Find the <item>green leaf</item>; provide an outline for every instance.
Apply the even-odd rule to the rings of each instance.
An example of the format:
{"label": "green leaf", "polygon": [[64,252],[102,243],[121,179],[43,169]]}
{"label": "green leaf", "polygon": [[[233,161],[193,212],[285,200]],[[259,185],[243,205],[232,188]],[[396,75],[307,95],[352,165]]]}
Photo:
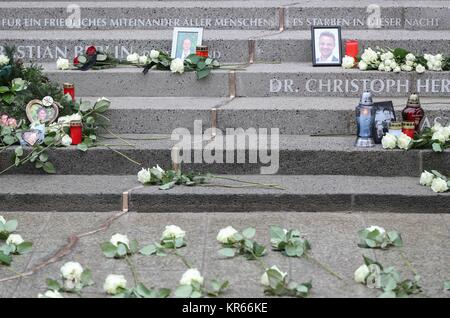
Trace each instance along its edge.
{"label": "green leaf", "polygon": [[220,255],[230,258],[235,256],[235,250],[231,248],[222,248],[224,249],[220,249],[218,252]]}
{"label": "green leaf", "polygon": [[193,291],[193,289],[191,285],[182,285],[178,287],[177,288],[175,292],[175,296],[179,298],[186,298],[190,297]]}
{"label": "green leaf", "polygon": [[110,106],[110,101],[108,100],[102,99],[104,100],[100,100],[95,103],[94,110],[98,113],[104,113]]}
{"label": "green leaf", "polygon": [[244,237],[248,239],[250,239],[254,237],[256,233],[256,232],[255,228],[249,227],[251,228],[247,228],[242,231],[243,238]]}
{"label": "green leaf", "polygon": [[87,269],[84,269],[81,275],[81,283],[85,286],[93,285],[94,283],[92,279],[92,275],[91,270]]}
{"label": "green leaf", "polygon": [[271,240],[272,239],[276,239],[281,241],[285,241],[286,239],[286,235],[281,227],[277,226],[271,226],[269,231]]}
{"label": "green leaf", "polygon": [[297,256],[297,247],[291,244],[287,244],[289,245],[286,245],[285,250],[287,256],[293,257]]}
{"label": "green leaf", "polygon": [[85,152],[89,149],[88,148],[87,144],[83,143],[79,144],[77,146],[78,151],[79,150]]}
{"label": "green leaf", "polygon": [[18,225],[18,221],[14,219],[15,220],[10,220],[5,223],[4,225],[4,229],[8,232],[10,233],[16,231]]}
{"label": "green leaf", "polygon": [[60,284],[55,280],[49,279],[46,280],[46,284],[48,288],[49,289],[55,291],[59,291],[61,288]]}
{"label": "green leaf", "polygon": [[14,100],[15,96],[13,93],[5,93],[2,97],[3,101],[7,104],[12,104]]}
{"label": "green leaf", "polygon": [[79,109],[81,112],[85,112],[89,111],[93,109],[93,107],[91,103],[92,102],[86,101],[84,101],[80,104]]}
{"label": "green leaf", "polygon": [[47,153],[44,152],[40,154],[39,159],[41,162],[45,162],[47,161],[49,157]]}
{"label": "green leaf", "polygon": [[24,254],[30,252],[32,249],[32,242],[22,242],[22,243],[16,246],[17,250],[17,253],[22,254]]}
{"label": "green leaf", "polygon": [[400,59],[404,59],[409,52],[409,51],[406,50],[402,48],[395,48],[393,52],[394,56]]}
{"label": "green leaf", "polygon": [[120,243],[119,243],[117,247],[117,254],[122,257],[123,255],[124,257],[127,253],[127,248],[124,244]]}
{"label": "green leaf", "polygon": [[129,245],[130,252],[133,253],[134,253],[138,252],[139,248],[139,244],[138,244],[137,240],[132,240]]}
{"label": "green leaf", "polygon": [[54,143],[54,137],[50,136],[48,136],[44,138],[44,142],[46,145],[50,145]]}
{"label": "green leaf", "polygon": [[173,181],[166,183],[160,186],[159,189],[162,190],[166,190],[170,189],[174,187],[176,183],[176,181]]}
{"label": "green leaf", "polygon": [[136,292],[141,296],[145,298],[150,298],[152,294],[152,292],[142,283],[138,283],[136,287]]}
{"label": "green leaf", "polygon": [[5,143],[7,145],[11,145],[15,143],[16,141],[16,140],[13,136],[9,135],[6,135],[3,139],[3,143]]}
{"label": "green leaf", "polygon": [[0,86],[0,94],[2,94],[9,91],[9,87],[5,86]]}
{"label": "green leaf", "polygon": [[157,294],[156,297],[159,298],[166,298],[171,294],[171,290],[166,288],[162,288],[160,289],[159,289]]}
{"label": "green leaf", "polygon": [[445,281],[444,284],[444,289],[448,291],[450,290],[450,281]]}
{"label": "green leaf", "polygon": [[367,246],[372,248],[376,247],[376,243],[375,241],[370,239],[366,239],[365,242],[367,245]]}
{"label": "green leaf", "polygon": [[15,154],[18,158],[19,157],[23,156],[24,152],[22,147],[17,147],[15,150]]}
{"label": "green leaf", "polygon": [[109,258],[113,258],[116,254],[117,248],[116,246],[109,242],[105,242],[100,244],[101,249],[104,255]]}
{"label": "green leaf", "polygon": [[438,142],[436,142],[432,144],[432,148],[434,152],[443,152],[443,150],[442,145]]}
{"label": "green leaf", "polygon": [[379,298],[396,298],[396,293],[393,291],[387,291],[383,292],[382,294],[380,294]]}
{"label": "green leaf", "polygon": [[201,69],[196,71],[197,79],[199,80],[208,76],[210,72],[210,69],[208,68],[203,68],[205,69]]}
{"label": "green leaf", "polygon": [[45,162],[43,165],[43,169],[46,173],[51,174],[55,174],[56,172],[54,165],[50,162]]}
{"label": "green leaf", "polygon": [[141,249],[140,249],[139,253],[143,255],[148,256],[156,253],[157,251],[157,249],[155,245],[151,244],[146,246],[145,246]]}
{"label": "green leaf", "polygon": [[0,263],[8,266],[11,264],[12,258],[10,255],[6,255],[2,252],[0,250]]}

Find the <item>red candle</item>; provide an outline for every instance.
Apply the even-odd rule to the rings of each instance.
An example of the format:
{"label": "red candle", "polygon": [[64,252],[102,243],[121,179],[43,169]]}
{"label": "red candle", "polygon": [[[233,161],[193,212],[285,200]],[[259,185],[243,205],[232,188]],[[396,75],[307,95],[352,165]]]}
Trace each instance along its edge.
{"label": "red candle", "polygon": [[197,46],[196,49],[196,55],[208,58],[209,53],[208,50],[208,46],[203,45],[201,46]]}
{"label": "red candle", "polygon": [[402,132],[412,138],[414,138],[415,130],[415,123],[413,122],[406,121],[402,123]]}
{"label": "red candle", "polygon": [[346,43],[346,50],[345,55],[350,56],[356,59],[356,55],[357,56],[359,51],[358,48],[358,41],[356,40],[347,40]]}
{"label": "red candle", "polygon": [[70,135],[72,140],[72,144],[75,145],[77,145],[81,143],[82,141],[82,122],[80,121],[72,121],[70,124]]}
{"label": "red candle", "polygon": [[75,102],[75,91],[74,84],[70,83],[64,83],[63,86],[64,87],[63,91],[64,95],[67,94],[68,94],[72,97],[72,101]]}

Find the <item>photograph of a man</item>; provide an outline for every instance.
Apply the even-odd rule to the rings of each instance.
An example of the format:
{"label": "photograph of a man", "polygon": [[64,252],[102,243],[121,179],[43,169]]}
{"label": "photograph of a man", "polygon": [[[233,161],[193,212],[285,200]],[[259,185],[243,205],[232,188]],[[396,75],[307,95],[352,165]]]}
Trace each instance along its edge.
{"label": "photograph of a man", "polygon": [[173,38],[172,43],[172,51],[171,58],[178,58],[183,60],[187,58],[190,54],[195,54],[197,46],[202,44],[202,36],[203,28],[174,28]]}
{"label": "photograph of a man", "polygon": [[341,65],[341,44],[340,29],[336,27],[334,28],[317,28],[313,27],[313,33],[312,31],[313,39],[313,65]]}

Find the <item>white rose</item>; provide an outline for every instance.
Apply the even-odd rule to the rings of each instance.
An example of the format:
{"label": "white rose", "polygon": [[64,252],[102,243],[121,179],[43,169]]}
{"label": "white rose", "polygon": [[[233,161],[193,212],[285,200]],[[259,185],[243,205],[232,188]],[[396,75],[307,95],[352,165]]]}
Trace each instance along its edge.
{"label": "white rose", "polygon": [[49,290],[42,294],[38,294],[38,298],[65,298],[57,291]]}
{"label": "white rose", "polygon": [[129,247],[129,240],[127,236],[125,235],[120,234],[116,234],[112,236],[110,240],[111,244],[112,244],[117,247],[119,243],[121,243]]}
{"label": "white rose", "polygon": [[10,60],[6,55],[1,54],[0,57],[0,66],[8,64]]}
{"label": "white rose", "polygon": [[417,73],[424,73],[425,71],[425,67],[420,64],[417,64],[416,69],[415,69]]}
{"label": "white rose", "polygon": [[415,62],[414,61],[410,61],[408,59],[405,63],[405,65],[411,66],[412,67],[413,66]]}
{"label": "white rose", "polygon": [[398,73],[402,70],[401,69],[398,65],[393,69],[393,72]]}
{"label": "white rose", "polygon": [[366,279],[370,273],[369,267],[364,264],[365,265],[361,265],[354,273],[354,278],[355,282],[365,284],[366,280]]}
{"label": "white rose", "polygon": [[154,60],[158,59],[158,58],[160,54],[160,52],[156,50],[151,50],[150,54],[150,58]]}
{"label": "white rose", "polygon": [[0,215],[0,223],[5,224],[6,222],[5,218],[4,217]]}
{"label": "white rose", "polygon": [[396,148],[397,144],[397,138],[396,136],[389,133],[386,133],[386,135],[384,135],[381,142],[384,149],[392,149]]}
{"label": "white rose", "polygon": [[347,55],[343,58],[342,63],[343,68],[348,69],[350,69],[354,67],[355,63],[355,59],[352,57]]}
{"label": "white rose", "polygon": [[437,132],[441,130],[442,128],[443,130],[443,125],[442,127],[441,123],[437,122],[431,127],[432,132]]}
{"label": "white rose", "polygon": [[448,136],[446,134],[443,129],[440,130],[433,133],[432,138],[433,140],[437,140],[442,143],[444,143],[448,140]]}
{"label": "white rose", "polygon": [[127,282],[124,276],[122,275],[117,275],[111,274],[109,275],[108,275],[104,283],[104,284],[103,288],[106,293],[113,295],[117,294],[119,292],[118,289],[121,288],[126,289],[126,286]]}
{"label": "white rose", "polygon": [[384,234],[385,233],[385,229],[381,227],[373,225],[371,226],[366,228],[367,231],[371,232],[375,230],[379,230],[377,231],[381,234]]}
{"label": "white rose", "polygon": [[366,62],[362,61],[361,60],[358,64],[359,69],[362,70],[367,70],[368,66]]}
{"label": "white rose", "polygon": [[82,118],[81,114],[77,113],[73,114],[69,116],[70,121],[81,121],[82,119]]}
{"label": "white rose", "polygon": [[411,53],[408,53],[405,58],[406,58],[407,61],[415,61],[416,57]]}
{"label": "white rose", "polygon": [[387,51],[389,52],[386,52],[386,58],[390,60],[393,60],[394,59],[394,55],[391,51]]}
{"label": "white rose", "polygon": [[61,140],[61,144],[66,147],[70,146],[72,143],[72,138],[67,134],[63,136]]}
{"label": "white rose", "polygon": [[446,136],[447,140],[450,139],[450,126],[446,126],[448,127],[443,127],[441,130],[442,133]]}
{"label": "white rose", "polygon": [[13,244],[15,245],[19,245],[24,242],[23,238],[18,234],[10,234],[7,239],[6,242],[7,245]]}
{"label": "white rose", "polygon": [[100,97],[102,98],[98,98],[97,101],[97,102],[106,101],[110,102],[110,100],[109,99],[105,97]]}
{"label": "white rose", "polygon": [[386,53],[382,53],[380,56],[380,60],[383,61],[387,60],[386,59]]}
{"label": "white rose", "polygon": [[385,69],[385,64],[384,63],[380,63],[378,67],[379,72],[380,71],[384,71]]}
{"label": "white rose", "polygon": [[[261,277],[261,284],[265,286],[270,286],[269,278],[267,272],[269,270],[268,268]],[[286,272],[282,272],[276,265],[274,265],[269,269],[277,271],[281,275],[283,279],[285,278],[287,274]]]}
{"label": "white rose", "polygon": [[184,238],[185,236],[185,231],[184,231],[179,227],[175,225],[170,225],[166,226],[164,231],[162,234],[162,239],[171,239]]}
{"label": "white rose", "polygon": [[399,138],[398,136],[397,143],[399,148],[402,149],[407,150],[411,147],[413,143],[413,139],[407,135],[403,133],[402,132]]}
{"label": "white rose", "polygon": [[144,168],[139,171],[137,175],[138,179],[139,182],[143,184],[150,183],[151,181],[151,174],[149,170],[150,169],[144,169]]}
{"label": "white rose", "polygon": [[216,240],[222,243],[229,243],[234,241],[233,236],[235,234],[239,232],[231,226],[228,226],[228,227],[221,229],[218,234]]}
{"label": "white rose", "polygon": [[386,65],[385,67],[385,71],[388,72],[392,71],[392,68],[391,67]]}
{"label": "white rose", "polygon": [[83,272],[83,267],[77,262],[66,262],[60,269],[63,278],[67,280],[75,281],[79,281],[81,280],[81,276]]}
{"label": "white rose", "polygon": [[401,66],[401,68],[403,71],[407,71],[408,72],[412,71],[413,67],[406,64],[405,64]]}
{"label": "white rose", "polygon": [[181,59],[177,58],[177,59],[172,60],[170,67],[170,69],[172,72],[173,73],[180,73],[180,74],[184,72],[184,63]]}
{"label": "white rose", "polygon": [[420,184],[426,186],[431,186],[433,179],[434,181],[435,176],[434,174],[429,172],[425,170],[421,175],[420,178]]}
{"label": "white rose", "polygon": [[442,60],[442,54],[436,54],[435,57],[437,60]]}
{"label": "white rose", "polygon": [[139,57],[139,64],[145,65],[148,61],[148,57],[145,55],[143,55]]}
{"label": "white rose", "polygon": [[191,282],[196,282],[201,285],[203,285],[204,279],[198,270],[194,268],[190,268],[192,269],[188,269],[182,276],[180,280],[180,284],[183,285],[190,285],[193,283]]}
{"label": "white rose", "polygon": [[446,181],[441,178],[436,178],[432,181],[431,188],[432,190],[437,193],[444,192],[448,191],[449,188],[448,187],[447,181]]}
{"label": "white rose", "polygon": [[399,65],[394,61],[393,60],[389,66],[393,69],[394,69]]}
{"label": "white rose", "polygon": [[58,58],[57,63],[56,61],[57,69],[63,70],[65,70],[69,69],[69,61],[68,59]]}
{"label": "white rose", "polygon": [[134,53],[132,54],[131,54],[127,56],[127,60],[128,62],[137,64],[139,61],[139,54],[135,53]]}
{"label": "white rose", "polygon": [[385,66],[390,66],[392,62],[393,64],[394,62],[394,61],[389,59],[386,59],[384,62]]}
{"label": "white rose", "polygon": [[377,61],[378,59],[378,54],[370,48],[366,49],[365,50],[361,56],[362,62],[363,60],[366,64],[370,64]]}

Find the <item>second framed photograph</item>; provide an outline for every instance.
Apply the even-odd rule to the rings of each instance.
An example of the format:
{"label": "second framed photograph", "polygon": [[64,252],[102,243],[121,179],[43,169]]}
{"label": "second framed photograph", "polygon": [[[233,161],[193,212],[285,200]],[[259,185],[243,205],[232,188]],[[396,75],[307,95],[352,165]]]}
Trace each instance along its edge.
{"label": "second framed photograph", "polygon": [[321,27],[315,27],[311,27],[312,60],[313,66],[340,66],[342,63],[342,50],[341,29],[339,26]]}
{"label": "second framed photograph", "polygon": [[179,58],[183,60],[189,55],[196,53],[196,46],[202,44],[203,28],[174,28],[173,34],[172,45],[171,58]]}
{"label": "second framed photograph", "polygon": [[396,121],[396,117],[395,112],[392,101],[385,101],[383,102],[374,102],[375,112],[375,121],[373,129],[373,137],[376,144],[380,144],[383,137],[389,130],[389,123]]}

